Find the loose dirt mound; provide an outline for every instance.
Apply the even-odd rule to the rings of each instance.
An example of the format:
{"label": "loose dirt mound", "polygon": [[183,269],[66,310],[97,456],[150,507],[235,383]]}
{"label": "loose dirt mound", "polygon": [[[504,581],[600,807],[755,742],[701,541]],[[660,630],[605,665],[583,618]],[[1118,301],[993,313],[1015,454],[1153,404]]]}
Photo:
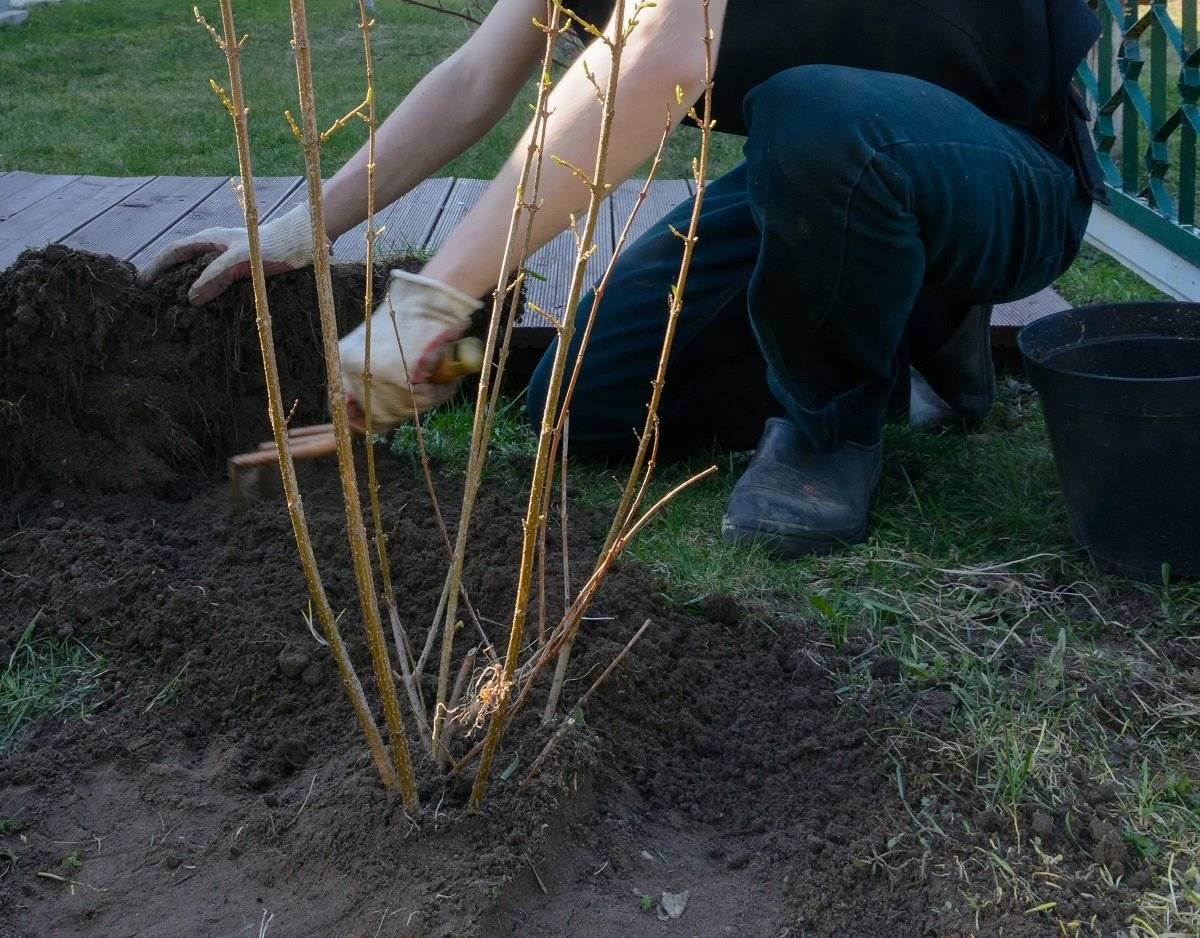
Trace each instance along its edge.
{"label": "loose dirt mound", "polygon": [[[230,450],[267,436],[265,396],[253,305],[248,286],[240,283],[203,309],[192,306],[185,296],[204,262],[180,266],[146,290],[136,286],[133,267],[116,260],[55,246],[25,253],[0,278],[0,478],[9,483],[68,484],[99,490],[175,494],[199,473],[210,472]],[[270,292],[284,400],[297,402],[295,420],[312,421],[324,416],[323,366],[311,274],[303,272],[272,279]],[[342,330],[362,314],[363,268],[339,267],[335,273],[337,311]]]}
{"label": "loose dirt mound", "polygon": [[[187,290],[209,259],[176,267],[148,288],[138,287],[131,264],[57,245],[26,252],[0,276],[0,484],[53,486],[62,483],[97,491],[146,492],[167,497],[184,495],[200,476],[219,468],[228,454],[269,437],[261,359],[252,294],[248,282],[240,282],[200,309],[187,302]],[[270,278],[268,290],[283,396],[297,425],[325,418],[325,370],[312,274],[307,270]],[[364,267],[339,264],[332,271],[339,335],[363,317]],[[377,266],[374,296],[383,296],[389,268],[420,269],[420,261],[398,256]],[[480,310],[469,334],[483,334],[486,310]]]}
{"label": "loose dirt mound", "polygon": [[[618,567],[593,610],[564,696],[576,698],[647,617],[655,626],[588,706],[585,729],[571,735],[529,792],[516,787],[547,736],[532,707],[506,737],[483,815],[465,815],[462,787],[419,765],[423,806],[413,817],[380,788],[333,670],[304,623],[307,602],[288,523],[276,501],[259,502],[231,518],[223,491],[171,456],[181,435],[200,465],[229,442],[190,400],[237,400],[253,370],[244,332],[251,314],[231,301],[220,321],[182,305],[184,277],[139,300],[125,267],[49,250],[26,258],[2,284],[4,396],[15,394],[22,417],[6,426],[4,466],[25,480],[30,466],[74,487],[0,490],[0,580],[7,592],[0,624],[0,658],[7,660],[35,616],[34,637],[81,642],[106,659],[99,708],[85,719],[43,721],[5,762],[0,781],[0,935],[22,936],[375,935],[853,935],[857,936],[1058,935],[1059,930],[1001,895],[979,923],[962,884],[930,876],[925,858],[894,849],[889,837],[909,811],[895,790],[886,729],[900,720],[935,728],[954,708],[943,689],[914,694],[881,680],[864,703],[843,707],[834,691],[847,658],[819,651],[808,623],[749,612],[718,596],[676,606],[638,569]],[[446,563],[419,473],[407,459],[383,459],[381,472],[394,578],[405,618],[419,642],[436,607]],[[466,580],[493,642],[504,647],[524,496],[501,470],[481,497]],[[360,673],[368,672],[344,541],[344,514],[330,465],[308,465],[301,478],[318,556]],[[583,582],[595,525],[583,508],[576,508],[573,583]],[[288,367],[289,393],[315,401],[315,359],[296,352]],[[97,477],[135,471],[151,474],[173,502]],[[683,919],[663,925],[654,912],[664,891],[690,894]],[[551,534],[548,615],[560,606],[559,548]],[[438,480],[444,515],[453,519],[461,480],[446,472]],[[1056,843],[1066,872],[1092,861],[1078,845]],[[1097,900],[1093,913],[1104,934],[1116,931],[1114,905]],[[28,269],[41,264],[58,300],[42,299]],[[316,344],[307,319],[285,325],[291,342]],[[30,427],[33,400],[48,408],[47,430]],[[62,339],[66,357],[48,356],[47,327]],[[135,326],[123,330],[121,303],[132,296]],[[134,406],[149,398],[168,410],[165,418]],[[1007,850],[1002,832],[972,836]],[[966,818],[946,815],[946,830],[967,829]],[[180,375],[205,382],[179,390]]]}

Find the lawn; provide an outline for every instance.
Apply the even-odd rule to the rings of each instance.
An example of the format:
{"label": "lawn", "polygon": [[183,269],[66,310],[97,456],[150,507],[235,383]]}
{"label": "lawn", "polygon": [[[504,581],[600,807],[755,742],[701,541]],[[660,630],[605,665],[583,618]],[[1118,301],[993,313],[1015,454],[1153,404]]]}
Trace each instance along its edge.
{"label": "lawn", "polygon": [[[0,109],[6,126],[0,141],[0,170],[127,175],[231,175],[238,172],[228,118],[207,84],[211,77],[225,83],[223,58],[192,16],[191,3],[133,0],[113,5],[95,0],[75,0],[34,9],[24,26],[0,30]],[[259,0],[243,0],[235,5],[238,29],[250,35],[241,58],[257,174],[298,176],[303,170],[301,153],[282,114],[296,107],[295,75],[289,48],[290,24],[285,5]],[[381,0],[376,7],[375,50],[378,100],[385,113],[469,35],[470,24],[393,0]],[[363,95],[361,38],[354,3],[311,3],[309,17],[319,114],[323,126],[359,103]],[[443,169],[442,174],[488,179],[496,172],[524,128],[529,108],[517,106],[478,145]],[[365,126],[356,121],[327,142],[325,167],[339,167],[365,139]],[[667,176],[688,175],[695,135],[685,130],[671,148],[664,169]],[[736,140],[725,140],[715,149],[716,168],[731,166],[741,149]],[[218,18],[216,2],[200,2],[201,13],[212,22]],[[520,105],[533,101],[532,86],[523,95]]]}

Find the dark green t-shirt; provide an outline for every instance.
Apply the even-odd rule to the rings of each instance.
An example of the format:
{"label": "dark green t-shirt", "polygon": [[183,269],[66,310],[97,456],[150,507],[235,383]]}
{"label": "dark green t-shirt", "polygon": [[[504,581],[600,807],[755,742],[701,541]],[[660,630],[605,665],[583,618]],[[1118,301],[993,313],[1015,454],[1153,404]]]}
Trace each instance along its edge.
{"label": "dark green t-shirt", "polygon": [[[715,75],[713,113],[720,131],[746,134],[741,102],[752,88],[781,71],[806,64],[837,65],[909,75],[937,84],[967,99],[990,116],[1031,133],[1076,166],[1083,185],[1094,194],[1102,188],[1094,154],[1077,114],[1073,119],[1070,84],[1075,68],[1099,35],[1099,23],[1082,0],[729,0]],[[582,0],[572,9],[601,25],[614,9],[614,0]]]}

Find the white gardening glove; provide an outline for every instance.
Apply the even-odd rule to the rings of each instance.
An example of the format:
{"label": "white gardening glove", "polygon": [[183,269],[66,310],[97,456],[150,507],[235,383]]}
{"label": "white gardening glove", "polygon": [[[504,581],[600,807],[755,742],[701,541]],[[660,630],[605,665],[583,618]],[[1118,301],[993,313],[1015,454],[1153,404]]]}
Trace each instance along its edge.
{"label": "white gardening glove", "polygon": [[[371,428],[380,432],[452,398],[458,385],[457,379],[440,385],[430,382],[430,376],[451,343],[460,338],[470,325],[471,314],[483,304],[479,301],[439,281],[400,270],[392,271],[386,299],[376,308],[371,321]],[[343,383],[350,399],[350,414],[355,423],[361,424],[366,343],[365,322],[342,339],[339,345]]]}
{"label": "white gardening glove", "polygon": [[[250,277],[249,244],[246,229],[213,227],[180,239],[168,246],[139,274],[138,280],[143,286],[153,282],[167,269],[207,254],[221,252],[205,269],[189,290],[188,299],[194,305],[203,305],[217,296],[236,280]],[[314,253],[309,210],[306,203],[297,206],[278,218],[260,226],[260,241],[265,274],[270,275],[296,270],[311,265]]]}

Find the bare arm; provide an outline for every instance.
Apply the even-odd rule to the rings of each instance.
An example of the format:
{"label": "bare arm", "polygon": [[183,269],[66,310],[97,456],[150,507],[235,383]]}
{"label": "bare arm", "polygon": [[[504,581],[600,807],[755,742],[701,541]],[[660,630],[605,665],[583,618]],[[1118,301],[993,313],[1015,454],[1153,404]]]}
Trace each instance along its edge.
{"label": "bare arm", "polygon": [[[544,49],[544,35],[532,23],[533,16],[544,17],[545,0],[501,0],[466,43],[423,78],[378,128],[377,139],[376,204],[385,205],[394,201],[478,141],[507,112]],[[325,184],[323,192],[327,234],[332,240],[362,221],[366,215],[366,176],[367,154],[365,145]]]}
{"label": "bare arm", "polygon": [[[676,123],[704,89],[703,9],[700,0],[659,0],[658,6],[643,10],[623,55],[607,167],[607,183],[615,185],[633,173],[653,151],[661,135],[668,107]],[[474,208],[464,218],[422,272],[475,297],[494,287],[503,257],[503,233],[507,228],[529,136],[529,130]],[[593,41],[552,92],[545,151],[591,173],[599,140],[601,115],[594,88],[584,72],[585,63],[601,88],[605,87],[611,66],[609,50],[601,41]],[[570,215],[586,207],[588,189],[567,169],[549,160],[544,165],[540,193],[543,203],[535,218],[531,250],[539,247],[569,224]],[[718,44],[727,0],[710,0],[710,16],[715,35],[714,52]],[[675,86],[683,89],[683,104],[677,104]],[[634,0],[627,0],[626,17],[633,13]],[[614,35],[611,23],[606,34]]]}

